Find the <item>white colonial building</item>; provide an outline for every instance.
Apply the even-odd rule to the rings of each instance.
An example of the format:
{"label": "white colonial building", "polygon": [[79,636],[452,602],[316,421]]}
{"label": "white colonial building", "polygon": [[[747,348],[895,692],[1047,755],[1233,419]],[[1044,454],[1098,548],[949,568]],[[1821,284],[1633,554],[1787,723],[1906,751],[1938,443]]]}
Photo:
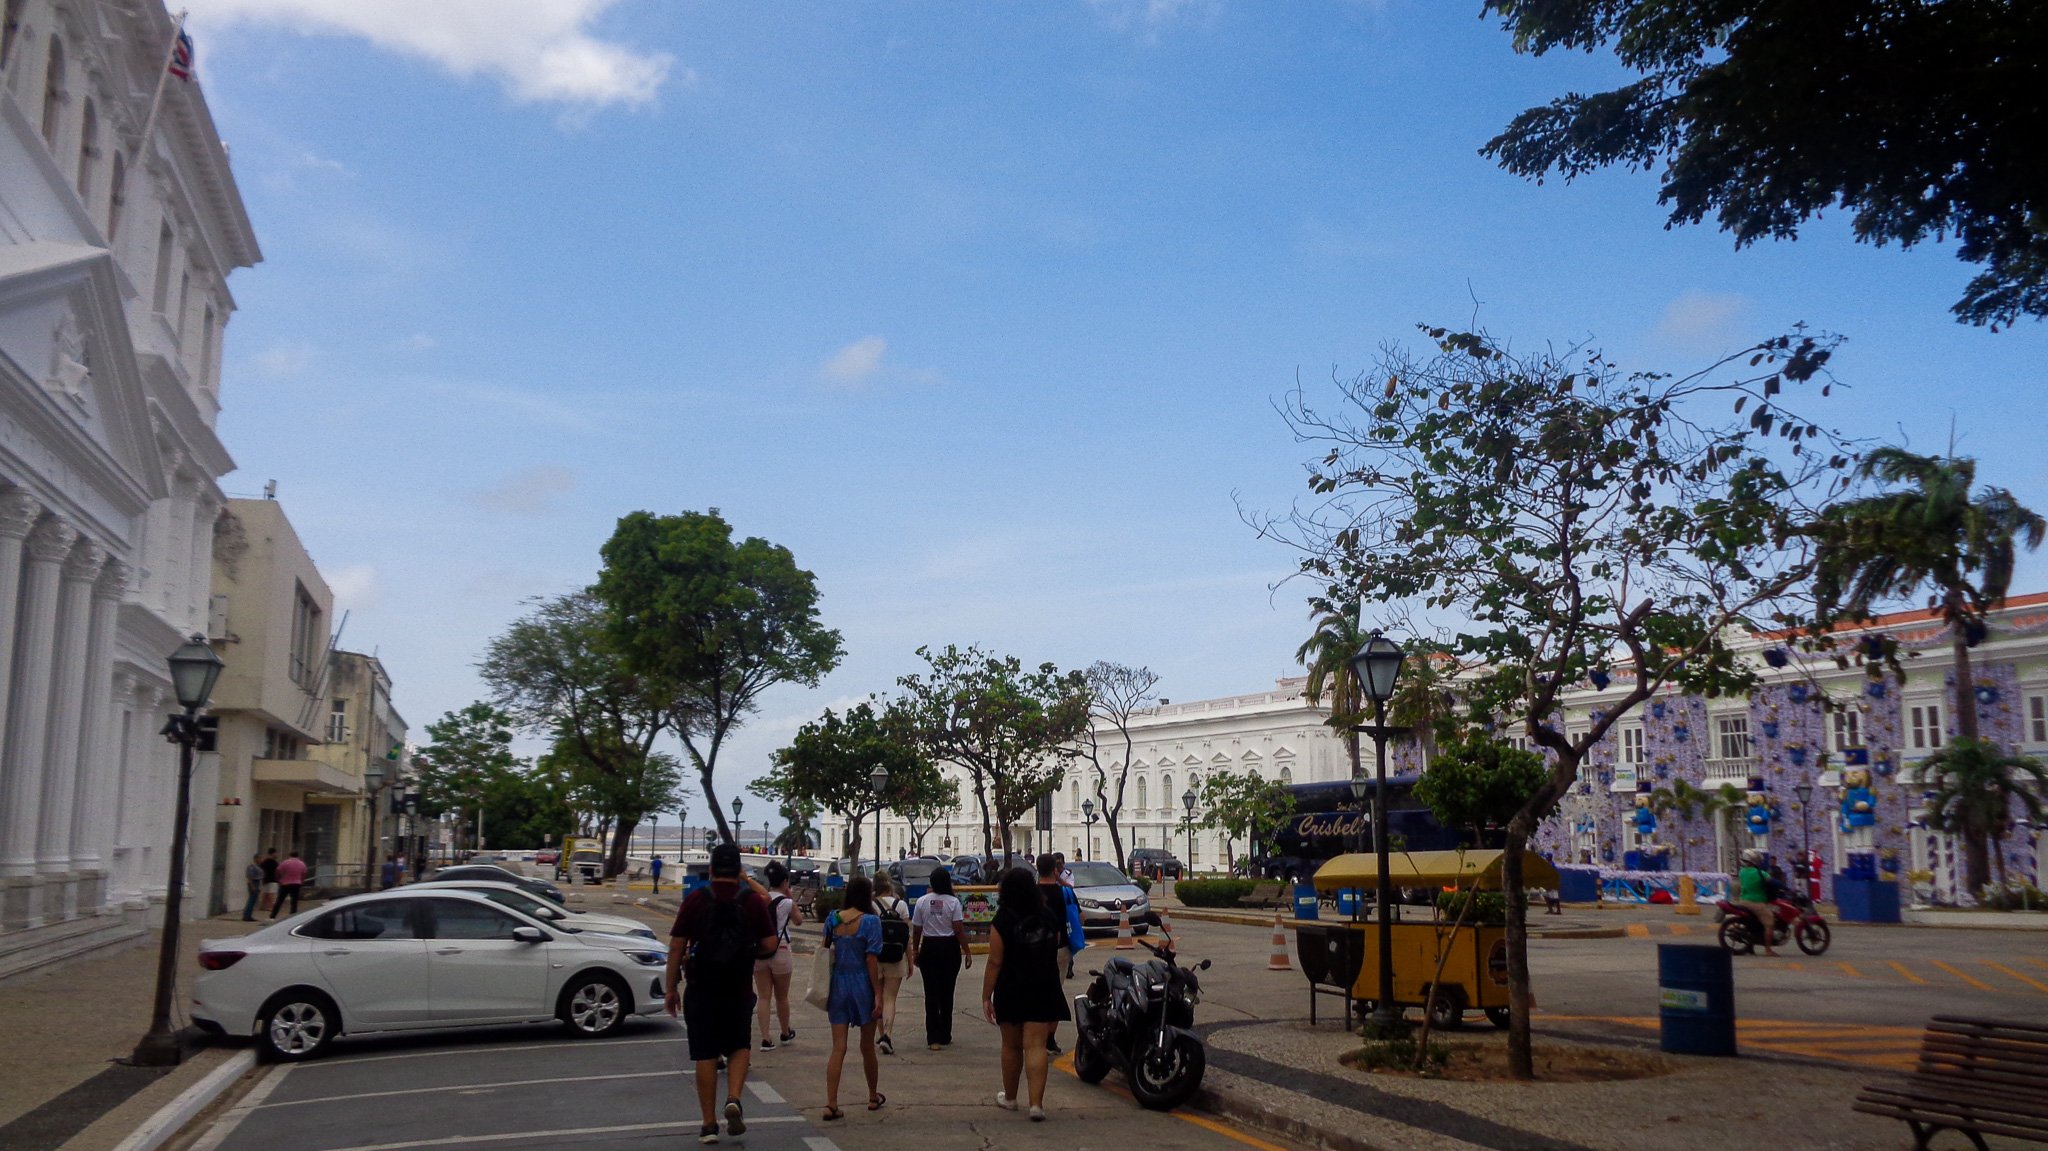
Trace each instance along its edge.
{"label": "white colonial building", "polygon": [[[206,632],[215,520],[224,502],[216,481],[234,465],[214,433],[223,328],[234,307],[225,278],[261,255],[198,84],[174,78],[164,84],[150,139],[143,139],[175,30],[158,0],[5,0],[0,37],[0,975],[140,930],[165,883],[176,751],[158,733],[173,704],[165,659],[189,634]],[[214,781],[200,778],[194,793],[211,797]]]}

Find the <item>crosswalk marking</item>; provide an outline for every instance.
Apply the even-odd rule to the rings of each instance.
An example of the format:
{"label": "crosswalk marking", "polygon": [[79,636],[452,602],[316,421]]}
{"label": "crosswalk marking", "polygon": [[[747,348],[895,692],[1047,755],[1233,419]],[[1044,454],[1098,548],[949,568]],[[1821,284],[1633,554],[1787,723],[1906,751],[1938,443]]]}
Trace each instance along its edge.
{"label": "crosswalk marking", "polygon": [[1903,964],[1895,960],[1886,960],[1887,964],[1910,982],[1917,984],[1927,984],[1927,980],[1915,974]]}
{"label": "crosswalk marking", "polygon": [[1977,989],[1987,991],[1995,991],[1992,986],[1981,981],[1961,970],[1941,960],[1929,960],[1930,964],[1957,977],[1967,984]]}

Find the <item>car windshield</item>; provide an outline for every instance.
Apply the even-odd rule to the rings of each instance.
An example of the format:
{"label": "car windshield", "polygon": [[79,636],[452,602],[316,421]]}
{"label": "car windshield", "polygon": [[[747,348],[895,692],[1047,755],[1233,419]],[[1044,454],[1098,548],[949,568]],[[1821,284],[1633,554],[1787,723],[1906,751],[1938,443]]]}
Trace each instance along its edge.
{"label": "car windshield", "polygon": [[495,902],[526,914],[545,919],[561,918],[562,913],[554,910],[532,896],[519,892],[483,889],[479,892]]}
{"label": "car windshield", "polygon": [[1070,865],[1074,887],[1093,887],[1129,885],[1130,881],[1123,873],[1113,866],[1099,863],[1080,863]]}
{"label": "car windshield", "polygon": [[943,865],[936,861],[928,860],[912,860],[902,862],[898,867],[904,882],[923,884],[928,883],[932,872]]}

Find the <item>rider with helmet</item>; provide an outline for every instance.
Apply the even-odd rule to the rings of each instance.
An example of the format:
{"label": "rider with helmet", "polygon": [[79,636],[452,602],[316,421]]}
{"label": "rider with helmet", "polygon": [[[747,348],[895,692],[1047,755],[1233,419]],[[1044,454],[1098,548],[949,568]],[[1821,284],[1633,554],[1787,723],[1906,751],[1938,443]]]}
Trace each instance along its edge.
{"label": "rider with helmet", "polygon": [[1737,905],[1749,911],[1755,918],[1758,925],[1757,943],[1761,945],[1766,956],[1777,955],[1772,942],[1777,913],[1771,903],[1770,878],[1765,868],[1765,854],[1760,849],[1750,848],[1741,852],[1741,867],[1737,879]]}

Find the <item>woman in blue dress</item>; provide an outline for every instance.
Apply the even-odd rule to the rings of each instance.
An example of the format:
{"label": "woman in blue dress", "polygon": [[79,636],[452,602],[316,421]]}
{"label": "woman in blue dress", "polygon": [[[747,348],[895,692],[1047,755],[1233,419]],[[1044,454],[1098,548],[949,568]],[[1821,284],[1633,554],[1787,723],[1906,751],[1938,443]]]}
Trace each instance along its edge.
{"label": "woman in blue dress", "polygon": [[826,1107],[822,1118],[829,1121],[844,1117],[837,1104],[841,1075],[847,1050],[850,1026],[860,1028],[862,1062],[869,1094],[868,1110],[878,1110],[887,1100],[878,1089],[878,1061],[876,1035],[880,1014],[880,981],[879,956],[883,945],[881,927],[873,903],[872,882],[867,876],[857,876],[847,883],[841,909],[828,916],[825,926],[826,945],[833,950],[832,975],[827,1007],[832,1034],[832,1048],[826,1071]]}

